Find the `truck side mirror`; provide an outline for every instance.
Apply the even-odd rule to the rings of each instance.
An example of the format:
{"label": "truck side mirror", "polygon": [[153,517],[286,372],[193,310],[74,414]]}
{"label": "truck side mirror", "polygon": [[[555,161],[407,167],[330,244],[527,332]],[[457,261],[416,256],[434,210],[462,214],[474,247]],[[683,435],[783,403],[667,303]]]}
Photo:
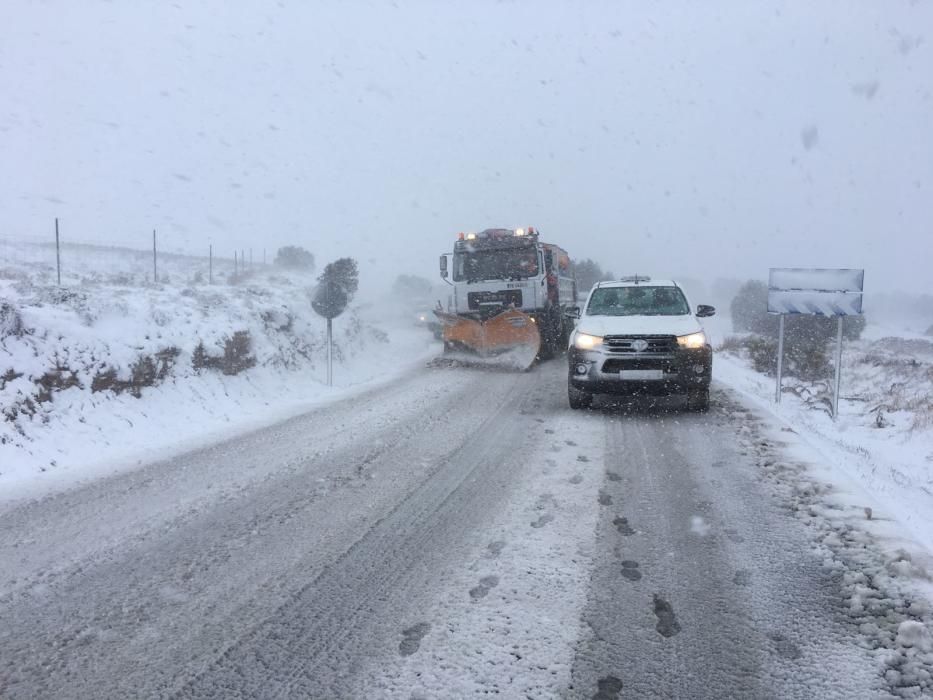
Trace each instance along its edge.
{"label": "truck side mirror", "polygon": [[545,250],[545,267],[546,271],[550,272],[554,267],[554,262],[553,251],[549,250]]}
{"label": "truck side mirror", "polygon": [[706,305],[698,305],[696,315],[698,317],[710,317],[715,315],[715,308],[712,306]]}
{"label": "truck side mirror", "polygon": [[575,306],[568,309],[567,315],[572,318],[579,319],[581,316],[581,309],[579,306]]}
{"label": "truck side mirror", "polygon": [[448,261],[446,255],[441,255],[439,259],[440,273],[441,278],[446,280],[448,276]]}

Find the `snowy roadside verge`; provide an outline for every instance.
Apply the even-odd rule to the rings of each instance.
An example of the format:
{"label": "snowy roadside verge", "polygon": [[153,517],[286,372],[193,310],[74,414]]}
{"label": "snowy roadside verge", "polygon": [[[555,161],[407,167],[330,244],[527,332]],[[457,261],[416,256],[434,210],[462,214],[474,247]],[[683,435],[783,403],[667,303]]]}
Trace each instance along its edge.
{"label": "snowy roadside verge", "polygon": [[[890,694],[895,697],[921,697],[933,692],[933,557],[930,550],[932,500],[927,492],[894,476],[904,471],[880,468],[885,460],[895,461],[898,455],[927,449],[929,436],[914,431],[905,436],[891,432],[870,450],[866,449],[864,417],[854,405],[845,401],[837,424],[816,403],[809,401],[806,392],[785,394],[779,407],[773,403],[774,379],[753,371],[742,356],[717,354],[715,376],[752,408],[736,437],[739,447],[756,458],[757,464],[782,495],[791,513],[811,528],[813,548],[823,560],[823,567],[841,592],[840,612],[859,633],[862,645],[873,655]],[[912,479],[923,479],[923,468],[912,472]]]}
{"label": "snowy roadside verge", "polygon": [[863,415],[866,411],[853,395],[861,384],[872,380],[844,375],[843,396],[852,398],[840,401],[840,417],[835,423],[828,413],[797,393],[784,391],[781,405],[774,404],[774,379],[754,371],[744,359],[731,354],[717,353],[716,378],[748,399],[756,407],[772,415],[796,433],[798,442],[816,454],[813,462],[823,468],[820,476],[857,495],[862,507],[872,508],[872,520],[894,520],[933,559],[933,430],[886,430],[877,428]]}
{"label": "snowy roadside verge", "polygon": [[356,306],[335,321],[336,351],[334,387],[325,386],[326,351],[323,320],[314,315],[307,301],[308,278],[280,274],[258,274],[238,284],[203,285],[196,281],[144,286],[120,279],[104,281],[91,280],[69,287],[53,287],[35,279],[28,268],[0,274],[0,300],[12,322],[4,326],[0,344],[0,502],[35,497],[216,442],[242,432],[267,426],[330,401],[359,394],[374,386],[394,380],[439,352],[436,342],[389,304]]}

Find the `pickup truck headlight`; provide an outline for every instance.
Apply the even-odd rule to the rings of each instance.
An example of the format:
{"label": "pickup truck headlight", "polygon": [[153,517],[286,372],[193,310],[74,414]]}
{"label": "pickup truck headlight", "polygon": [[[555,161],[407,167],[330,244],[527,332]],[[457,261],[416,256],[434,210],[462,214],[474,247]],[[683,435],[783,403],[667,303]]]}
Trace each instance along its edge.
{"label": "pickup truck headlight", "polygon": [[704,332],[702,331],[683,336],[678,336],[677,339],[678,346],[682,348],[687,348],[696,349],[705,347],[707,344],[707,338]]}
{"label": "pickup truck headlight", "polygon": [[603,339],[602,337],[581,333],[576,333],[574,337],[574,345],[577,349],[586,350],[593,349],[602,345]]}

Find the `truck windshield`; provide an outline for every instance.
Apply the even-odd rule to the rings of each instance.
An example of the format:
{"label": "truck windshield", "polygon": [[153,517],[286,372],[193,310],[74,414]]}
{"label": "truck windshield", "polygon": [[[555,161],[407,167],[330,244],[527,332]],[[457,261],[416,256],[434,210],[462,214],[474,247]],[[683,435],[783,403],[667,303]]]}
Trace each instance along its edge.
{"label": "truck windshield", "polygon": [[593,291],[586,311],[586,315],[631,316],[673,316],[690,314],[690,309],[683,294],[679,288],[670,286],[633,286],[631,287],[618,287],[600,288]]}
{"label": "truck windshield", "polygon": [[471,281],[513,279],[521,279],[537,275],[539,269],[537,252],[533,247],[524,249],[494,249],[455,253],[453,264],[453,281]]}

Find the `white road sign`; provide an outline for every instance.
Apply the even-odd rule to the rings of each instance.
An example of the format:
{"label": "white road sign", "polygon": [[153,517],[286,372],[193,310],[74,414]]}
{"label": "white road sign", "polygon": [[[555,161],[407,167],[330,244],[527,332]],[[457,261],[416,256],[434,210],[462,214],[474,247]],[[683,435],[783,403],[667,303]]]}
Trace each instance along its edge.
{"label": "white road sign", "polygon": [[785,290],[809,290],[833,292],[863,292],[864,270],[858,269],[783,268],[771,268],[769,279],[769,288]]}
{"label": "white road sign", "polygon": [[780,404],[783,359],[785,315],[817,315],[837,317],[837,344],[834,379],[833,420],[838,416],[838,409],[843,333],[843,317],[862,314],[862,296],[864,280],[864,269],[832,269],[772,268],[769,275],[768,312],[780,314],[775,402]]}
{"label": "white road sign", "polygon": [[862,311],[862,292],[864,280],[864,271],[851,269],[822,269],[776,268],[770,270],[768,297],[768,309],[769,313],[790,314],[804,314],[834,316],[861,315]]}

